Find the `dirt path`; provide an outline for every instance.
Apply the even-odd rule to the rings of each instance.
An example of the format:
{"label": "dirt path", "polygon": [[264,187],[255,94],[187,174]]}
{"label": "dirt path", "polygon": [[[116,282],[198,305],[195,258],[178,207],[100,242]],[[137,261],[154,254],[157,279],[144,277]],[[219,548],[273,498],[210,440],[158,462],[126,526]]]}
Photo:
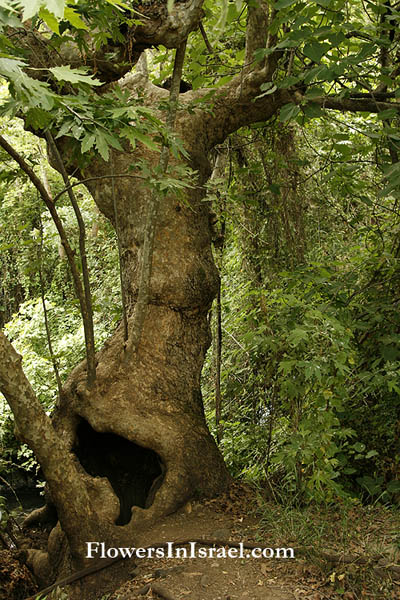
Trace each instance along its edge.
{"label": "dirt path", "polygon": [[[293,592],[293,582],[288,580],[288,574],[296,572],[295,561],[289,559],[271,560],[248,558],[249,550],[243,550],[244,558],[219,558],[215,556],[204,558],[144,558],[137,561],[137,566],[133,573],[135,577],[112,596],[112,600],[129,599],[129,592],[157,579],[177,599],[189,598],[193,600],[211,599],[216,600],[256,599],[293,600],[297,597]],[[169,517],[161,524],[155,527],[136,540],[136,546],[148,546],[152,540],[159,542],[176,540],[213,539],[243,541],[259,541],[261,545],[268,544],[267,540],[256,540],[258,526],[255,520],[250,518],[241,518],[237,520],[232,516],[215,512],[212,507],[199,505],[193,507],[190,513],[183,511]],[[210,552],[210,548],[197,543],[196,551],[203,547],[205,552]],[[225,551],[220,548],[215,548],[214,553]],[[186,551],[190,554],[190,547],[186,546]]]}
{"label": "dirt path", "polygon": [[[120,561],[100,573],[78,581],[78,586],[88,584],[94,600],[133,600],[138,597],[179,600],[366,600],[374,599],[400,600],[400,566],[400,539],[400,512],[377,507],[363,507],[357,503],[345,510],[340,507],[333,508],[311,507],[307,510],[286,510],[278,505],[262,502],[257,511],[255,490],[235,482],[228,492],[219,498],[201,503],[190,503],[180,511],[168,517],[143,533],[137,533],[131,545],[138,548],[158,547],[150,558],[145,551],[143,557]],[[241,543],[274,549],[287,548],[286,558],[281,550],[281,558],[253,557],[250,549],[234,549],[234,543]],[[192,546],[188,544],[167,548],[165,542],[192,541]],[[304,558],[304,546],[314,549],[308,559]],[[68,598],[74,586],[66,586],[63,598]],[[147,587],[155,586],[139,597],[136,592]],[[206,540],[219,540],[214,547],[206,544]],[[156,594],[157,586],[165,591],[163,597]],[[114,590],[111,595],[104,596],[104,589]],[[118,590],[116,581],[126,581]],[[340,562],[328,557],[339,556]],[[295,548],[293,559],[289,548]],[[78,587],[74,597],[80,598]]]}
{"label": "dirt path", "polygon": [[[388,595],[377,591],[370,595],[341,589],[345,578],[334,567],[328,576],[317,567],[300,557],[273,559],[246,557],[246,550],[244,558],[221,558],[215,555],[207,558],[144,558],[136,561],[136,567],[132,566],[131,579],[115,592],[109,600],[131,600],[135,591],[154,581],[170,594],[172,599],[181,600],[317,600],[334,599],[355,600],[371,598],[387,598],[400,599],[400,586]],[[250,501],[227,498],[202,504],[190,504],[177,514],[172,515],[135,540],[135,547],[148,546],[152,543],[180,540],[215,539],[221,540],[221,549],[224,541],[255,542],[263,546],[278,547],[266,536],[260,537],[260,522],[251,514]],[[284,539],[280,539],[279,547],[288,547]],[[159,598],[150,592],[144,597]],[[190,553],[190,546],[185,548]],[[200,543],[195,548],[202,547]]]}

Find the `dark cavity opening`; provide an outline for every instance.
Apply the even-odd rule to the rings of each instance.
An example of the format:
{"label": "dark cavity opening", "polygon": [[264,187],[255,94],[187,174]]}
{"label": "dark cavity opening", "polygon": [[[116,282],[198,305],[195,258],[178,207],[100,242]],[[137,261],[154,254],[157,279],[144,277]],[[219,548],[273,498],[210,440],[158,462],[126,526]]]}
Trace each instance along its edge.
{"label": "dark cavity opening", "polygon": [[122,437],[112,433],[103,433],[95,431],[88,422],[82,419],[77,429],[76,445],[73,450],[87,473],[92,476],[107,477],[120,503],[120,512],[116,525],[126,525],[131,519],[131,510],[132,506],[147,508],[153,503],[155,494],[161,485],[164,478],[165,468],[158,454],[152,450],[138,445]]}

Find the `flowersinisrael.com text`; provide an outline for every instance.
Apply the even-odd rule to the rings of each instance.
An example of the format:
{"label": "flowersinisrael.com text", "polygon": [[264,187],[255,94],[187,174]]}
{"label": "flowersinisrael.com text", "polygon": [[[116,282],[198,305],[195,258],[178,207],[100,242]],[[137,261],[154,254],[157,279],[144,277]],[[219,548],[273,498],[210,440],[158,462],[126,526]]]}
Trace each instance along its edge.
{"label": "flowersinisrael.com text", "polygon": [[106,547],[105,542],[87,542],[87,551],[86,558],[116,559],[117,558],[181,558],[185,559],[204,558],[236,558],[241,559],[250,558],[281,559],[294,558],[294,548],[276,548],[262,547],[246,548],[245,543],[238,543],[231,547],[223,546],[214,546],[208,547],[202,546],[200,542],[194,541],[190,541],[181,546],[177,543],[173,542],[167,542],[159,546],[151,547]]}

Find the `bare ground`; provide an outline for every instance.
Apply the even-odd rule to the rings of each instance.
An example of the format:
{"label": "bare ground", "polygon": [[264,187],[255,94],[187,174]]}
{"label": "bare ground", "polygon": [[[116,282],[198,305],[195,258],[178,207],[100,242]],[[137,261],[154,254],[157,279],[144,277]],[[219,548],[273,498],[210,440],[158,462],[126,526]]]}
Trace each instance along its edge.
{"label": "bare ground", "polygon": [[[400,573],[382,572],[375,574],[372,562],[357,565],[357,556],[365,556],[365,548],[359,542],[356,549],[349,544],[350,556],[355,556],[355,561],[340,565],[319,560],[318,551],[315,556],[296,556],[295,550],[295,558],[268,559],[247,557],[243,558],[218,558],[215,554],[208,558],[150,558],[136,559],[130,574],[130,580],[112,594],[109,600],[132,600],[139,589],[145,591],[146,584],[152,584],[172,600],[303,600],[323,600],[327,599],[362,600],[369,598],[400,599]],[[181,540],[218,539],[221,546],[230,541],[255,543],[273,548],[293,546],[297,542],[284,526],[279,540],[279,521],[271,533],[262,533],[259,516],[255,514],[254,490],[235,484],[228,493],[218,499],[204,503],[192,503],[139,536],[132,545],[142,547],[161,542]],[[370,543],[374,535],[382,539],[382,531],[395,533],[400,522],[390,514],[380,513],[381,521],[375,516],[372,522],[366,524],[364,515],[358,515],[369,533],[360,531],[359,523],[354,519],[354,541],[362,534],[362,538]],[[335,556],[333,545],[342,537],[335,514],[332,514],[331,545],[329,555]],[[161,597],[150,589],[144,597],[155,598]],[[393,539],[388,534],[386,550],[393,552],[390,543]],[[197,549],[203,545],[197,543]]]}
{"label": "bare ground", "polygon": [[[310,507],[306,509],[289,509],[273,503],[267,503],[249,486],[234,483],[227,493],[214,500],[188,503],[183,509],[143,532],[137,534],[130,544],[136,548],[154,546],[167,542],[200,540],[196,543],[196,552],[202,547],[207,554],[206,558],[161,557],[137,558],[122,561],[60,590],[56,589],[47,598],[56,600],[81,599],[84,588],[93,600],[130,600],[138,597],[171,600],[365,600],[373,599],[400,600],[400,515],[398,511],[377,507],[362,507],[359,503],[349,507]],[[234,542],[253,543],[260,547],[279,548],[294,548],[294,558],[255,558],[250,556],[251,549],[243,549],[244,557],[222,558],[219,553],[228,551]],[[30,581],[28,572],[24,573],[10,563],[9,578],[0,583],[0,598],[22,600],[26,597],[25,588],[13,595],[5,585],[21,586]],[[45,533],[38,530],[32,534],[36,542],[45,543]],[[218,540],[214,549],[201,540]],[[190,554],[190,545],[178,545],[184,549]]]}

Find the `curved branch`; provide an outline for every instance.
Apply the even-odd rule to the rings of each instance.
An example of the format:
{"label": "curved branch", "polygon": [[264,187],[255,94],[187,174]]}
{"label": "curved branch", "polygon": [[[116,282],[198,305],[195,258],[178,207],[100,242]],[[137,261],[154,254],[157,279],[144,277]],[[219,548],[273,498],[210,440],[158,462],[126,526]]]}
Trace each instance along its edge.
{"label": "curved branch", "polygon": [[[326,96],[322,97],[313,98],[312,102],[326,109],[338,110],[342,112],[363,112],[378,113],[388,109],[394,108],[395,110],[400,111],[400,103],[378,101],[371,98],[341,98],[330,96]],[[298,98],[296,103],[299,103]],[[299,95],[297,92],[297,98]]]}
{"label": "curved branch", "polygon": [[95,347],[92,298],[91,295],[89,273],[86,251],[86,233],[85,224],[77,201],[73,189],[69,185],[70,181],[63,161],[57,146],[51,133],[48,130],[45,135],[50,151],[54,154],[57,168],[61,174],[64,182],[68,189],[68,195],[75,214],[79,230],[79,243],[81,263],[83,279],[84,297],[84,301],[81,306],[82,318],[84,327],[87,363],[87,384],[89,389],[93,386],[96,376]]}
{"label": "curved branch", "polygon": [[[4,395],[14,415],[19,435],[32,449],[43,470],[44,476],[49,485],[53,499],[57,506],[62,527],[69,539],[72,551],[78,555],[82,552],[81,546],[74,546],[76,532],[74,524],[78,518],[84,528],[89,521],[86,516],[91,512],[86,488],[80,477],[71,457],[62,441],[57,435],[49,418],[45,413],[22,369],[22,360],[4,334],[0,330],[0,390]],[[70,502],[71,497],[75,500]]]}

